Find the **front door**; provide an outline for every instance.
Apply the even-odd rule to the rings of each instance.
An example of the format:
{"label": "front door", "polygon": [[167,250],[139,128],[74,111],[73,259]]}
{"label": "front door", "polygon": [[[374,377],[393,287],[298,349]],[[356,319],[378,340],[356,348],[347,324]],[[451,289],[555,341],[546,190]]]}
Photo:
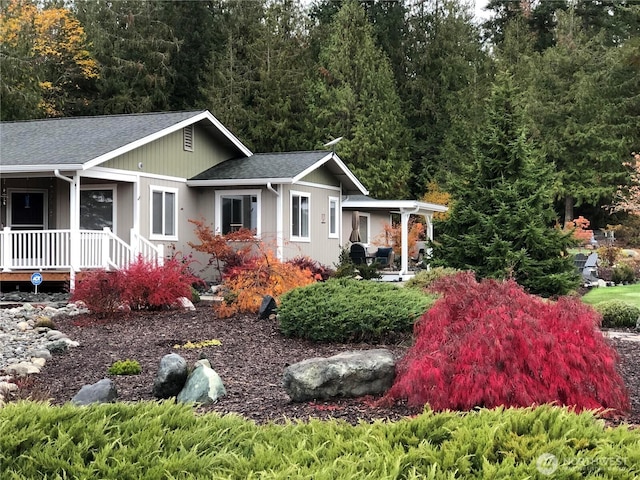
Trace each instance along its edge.
{"label": "front door", "polygon": [[42,230],[46,229],[46,191],[27,190],[29,191],[14,191],[10,192],[10,214],[9,225],[14,230]]}

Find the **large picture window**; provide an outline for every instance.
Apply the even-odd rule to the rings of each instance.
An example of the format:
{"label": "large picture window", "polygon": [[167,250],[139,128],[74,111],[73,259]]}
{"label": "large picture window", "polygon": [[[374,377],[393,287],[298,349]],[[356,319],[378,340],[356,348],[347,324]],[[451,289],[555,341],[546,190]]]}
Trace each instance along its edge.
{"label": "large picture window", "polygon": [[242,229],[247,229],[252,231],[256,235],[260,235],[260,202],[261,198],[259,190],[242,190],[238,191],[222,191],[216,192],[217,215],[216,218],[216,231],[223,234],[227,234]]}
{"label": "large picture window", "polygon": [[80,194],[80,228],[90,230],[101,230],[106,226],[113,232],[115,228],[114,208],[115,198],[114,191],[116,186],[110,187],[87,186],[89,187],[82,187]]}
{"label": "large picture window", "polygon": [[309,193],[291,192],[291,240],[306,241],[310,240],[310,221],[309,217],[310,213],[310,197]]}
{"label": "large picture window", "polygon": [[155,187],[151,187],[151,239],[166,239],[177,240],[177,227],[176,223],[177,215],[177,189]]}

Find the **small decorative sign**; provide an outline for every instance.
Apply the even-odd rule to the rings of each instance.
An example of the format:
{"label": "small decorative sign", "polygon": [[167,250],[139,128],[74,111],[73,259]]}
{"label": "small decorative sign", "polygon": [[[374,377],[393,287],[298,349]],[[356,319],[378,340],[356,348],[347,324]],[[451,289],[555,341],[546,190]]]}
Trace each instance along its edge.
{"label": "small decorative sign", "polygon": [[42,283],[43,279],[42,274],[38,272],[34,272],[31,276],[31,283],[34,285],[35,289],[35,293],[37,293],[37,289],[40,284]]}

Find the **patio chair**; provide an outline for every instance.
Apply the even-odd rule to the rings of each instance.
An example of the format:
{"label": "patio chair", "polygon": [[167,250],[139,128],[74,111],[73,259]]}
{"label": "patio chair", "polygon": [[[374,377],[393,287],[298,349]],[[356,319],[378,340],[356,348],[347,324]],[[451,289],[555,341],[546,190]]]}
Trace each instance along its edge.
{"label": "patio chair", "polygon": [[359,265],[366,264],[366,250],[363,245],[358,243],[353,243],[350,248],[349,256],[354,265]]}
{"label": "patio chair", "polygon": [[374,263],[378,269],[385,269],[393,267],[394,257],[394,253],[392,247],[379,247],[375,254]]}

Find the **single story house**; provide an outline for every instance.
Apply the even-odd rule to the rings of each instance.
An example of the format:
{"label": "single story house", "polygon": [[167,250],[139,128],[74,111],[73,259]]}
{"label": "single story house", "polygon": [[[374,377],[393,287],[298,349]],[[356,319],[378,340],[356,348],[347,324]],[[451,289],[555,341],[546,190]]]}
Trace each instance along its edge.
{"label": "single story house", "polygon": [[150,259],[160,259],[175,252],[190,253],[189,242],[197,242],[194,225],[188,220],[203,220],[212,225],[216,232],[225,233],[241,228],[254,229],[257,236],[271,244],[282,260],[304,255],[330,267],[337,262],[341,248],[349,241],[354,210],[367,221],[367,238],[373,238],[381,220],[394,212],[405,214],[418,213],[429,219],[433,212],[447,209],[438,205],[368,200],[368,191],[335,153],[328,150],[254,154],[207,110],[191,112],[175,112],[64,118],[0,123],[0,274],[5,280],[11,274],[41,272],[46,279],[65,271],[73,283],[76,272],[96,268],[120,268],[141,254]]}

